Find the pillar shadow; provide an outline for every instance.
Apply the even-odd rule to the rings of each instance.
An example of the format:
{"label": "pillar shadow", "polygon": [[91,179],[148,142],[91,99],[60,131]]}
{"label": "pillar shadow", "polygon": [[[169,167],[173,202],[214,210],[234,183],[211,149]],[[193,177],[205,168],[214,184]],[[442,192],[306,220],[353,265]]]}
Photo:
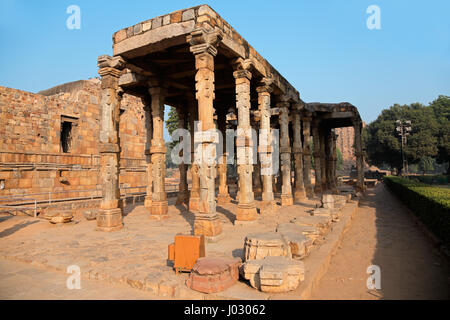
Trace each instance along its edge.
{"label": "pillar shadow", "polygon": [[226,216],[229,221],[233,224],[236,218],[235,214],[230,211],[227,209],[221,206],[217,206],[216,209],[217,212],[222,214]]}
{"label": "pillar shadow", "polygon": [[18,223],[11,227],[6,229],[1,232],[0,233],[0,238],[6,237],[28,226],[40,222],[36,220],[35,221],[31,221],[23,222]]}
{"label": "pillar shadow", "polygon": [[237,258],[237,257],[242,259],[244,258],[244,254],[243,247],[242,248],[238,248],[233,250],[232,252],[232,256],[235,258]]}
{"label": "pillar shadow", "polygon": [[181,211],[180,210],[180,215],[188,222],[191,228],[191,234],[194,234],[194,222],[195,218],[194,213],[186,209],[187,210]]}
{"label": "pillar shadow", "polygon": [[12,218],[14,216],[10,215],[6,215],[8,216],[0,216],[0,223],[8,220]]}

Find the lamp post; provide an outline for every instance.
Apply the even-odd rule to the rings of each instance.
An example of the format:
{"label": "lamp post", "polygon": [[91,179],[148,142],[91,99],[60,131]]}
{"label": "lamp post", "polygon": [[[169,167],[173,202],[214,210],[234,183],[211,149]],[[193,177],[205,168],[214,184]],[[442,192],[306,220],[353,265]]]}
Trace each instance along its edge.
{"label": "lamp post", "polygon": [[410,134],[411,130],[411,121],[409,120],[396,120],[396,130],[397,134],[401,137],[401,149],[403,168],[403,175],[408,175],[408,167],[407,160],[405,154],[404,149],[407,143],[407,136]]}

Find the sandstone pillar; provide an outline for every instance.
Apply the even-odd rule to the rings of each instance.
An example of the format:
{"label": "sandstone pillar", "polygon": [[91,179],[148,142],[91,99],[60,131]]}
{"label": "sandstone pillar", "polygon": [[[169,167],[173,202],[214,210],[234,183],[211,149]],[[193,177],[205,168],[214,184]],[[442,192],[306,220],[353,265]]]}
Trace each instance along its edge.
{"label": "sandstone pillar", "polygon": [[189,195],[189,211],[194,212],[199,211],[200,193],[200,186],[199,167],[197,163],[195,163],[195,145],[194,141],[195,125],[195,121],[197,118],[197,107],[191,104],[189,114],[189,121],[191,140],[191,177],[192,181],[191,189]]}
{"label": "sandstone pillar", "polygon": [[145,149],[145,154],[147,166],[146,167],[147,185],[146,190],[146,194],[144,202],[144,206],[150,210],[151,210],[152,198],[152,167],[150,150],[152,137],[152,131],[153,131],[152,127],[151,102],[151,97],[148,95],[140,99],[142,100],[145,117],[146,140]]}
{"label": "sandstone pillar", "polygon": [[217,113],[218,117],[218,128],[222,135],[223,139],[223,146],[222,151],[223,153],[221,157],[221,162],[218,164],[219,180],[218,204],[223,204],[230,203],[231,199],[229,195],[228,187],[227,182],[227,164],[226,141],[226,111],[221,111]]}
{"label": "sandstone pillar", "polygon": [[274,199],[273,187],[272,182],[273,184],[272,142],[272,137],[270,123],[270,102],[272,87],[271,87],[273,80],[265,77],[257,88],[258,96],[258,105],[260,113],[260,127],[258,151],[261,164],[262,188],[262,199],[260,213],[265,214],[275,213],[277,210],[277,205]]}
{"label": "sandstone pillar", "polygon": [[313,197],[313,189],[311,181],[311,145],[310,147],[311,139],[311,132],[310,128],[311,124],[311,120],[312,120],[310,112],[307,111],[303,113],[302,121],[303,127],[303,137],[304,141],[303,146],[303,173],[304,183],[306,195],[309,199]]}
{"label": "sandstone pillar", "polygon": [[214,112],[213,103],[215,97],[214,74],[214,58],[217,53],[216,46],[221,39],[221,34],[217,32],[210,32],[201,28],[192,32],[189,39],[191,45],[190,50],[195,55],[195,60],[196,74],[195,78],[196,84],[196,97],[198,105],[198,115],[200,131],[195,139],[199,144],[199,148],[196,152],[196,161],[199,165],[200,179],[200,193],[199,212],[195,213],[194,228],[194,235],[203,235],[211,240],[215,239],[222,231],[222,226],[216,211],[215,189],[216,167],[216,143],[218,143],[218,136],[215,127],[213,116]]}
{"label": "sandstone pillar", "polygon": [[324,127],[319,129],[320,149],[320,154],[321,174],[321,178],[322,192],[324,192],[328,190],[327,179],[327,175],[328,169],[327,171],[326,152],[326,140],[327,132],[330,130]]}
{"label": "sandstone pillar", "polygon": [[166,151],[165,142],[163,137],[164,117],[164,98],[165,92],[163,88],[159,86],[154,86],[149,89],[149,92],[152,98],[152,104],[153,132],[152,141],[150,149],[152,165],[152,182],[153,186],[151,210],[151,218],[159,220],[167,218],[168,206],[165,189],[166,159]]}
{"label": "sandstone pillar", "polygon": [[246,61],[239,59],[234,66],[236,71],[233,74],[235,79],[236,93],[236,104],[238,112],[237,141],[237,154],[238,164],[239,186],[239,200],[236,213],[236,221],[251,221],[257,219],[257,210],[254,201],[254,194],[252,188],[253,156],[252,151],[253,143],[250,122],[250,81],[252,76],[249,70],[250,66]]}
{"label": "sandstone pillar", "polygon": [[293,115],[293,151],[294,155],[295,175],[295,186],[294,197],[295,201],[300,202],[306,198],[306,194],[304,185],[303,172],[303,152],[301,136],[300,109],[299,104]]}
{"label": "sandstone pillar", "polygon": [[331,168],[330,173],[330,187],[331,191],[335,194],[339,193],[337,186],[337,150],[336,146],[337,136],[333,129],[330,135],[329,141],[330,147],[330,151],[331,159],[330,164]]}
{"label": "sandstone pillar", "polygon": [[356,190],[362,192],[364,191],[364,162],[362,150],[362,139],[361,135],[362,131],[362,122],[359,120],[354,120],[354,135],[355,151],[356,163],[357,173],[357,177]]}
{"label": "sandstone pillar", "polygon": [[277,106],[280,110],[280,114],[279,118],[280,124],[280,143],[281,165],[282,191],[281,189],[281,205],[286,206],[293,205],[292,189],[291,182],[291,151],[289,135],[289,109],[290,103],[286,101],[278,102]]}
{"label": "sandstone pillar", "polygon": [[322,192],[322,188],[321,157],[320,146],[319,125],[319,121],[315,119],[314,119],[312,124],[313,126],[312,130],[313,136],[313,144],[314,150],[313,154],[314,158],[315,180],[314,193],[317,194],[321,194]]}
{"label": "sandstone pillar", "polygon": [[[187,179],[187,171],[188,165],[183,162],[179,164],[180,181],[179,184],[179,189],[176,204],[188,204],[189,196],[188,186]],[[183,129],[187,130],[187,122],[188,122],[186,109],[184,105],[184,107],[178,107],[177,109],[179,129]],[[184,141],[180,141],[180,143],[184,143]]]}
{"label": "sandstone pillar", "polygon": [[[256,157],[255,162],[253,168],[253,177],[252,175],[253,183],[253,187],[254,197],[259,197],[262,195],[262,191],[261,170],[261,165],[259,157]],[[253,119],[251,121],[251,126],[256,132],[256,127],[257,129],[259,122],[259,118],[258,120],[256,119],[260,117],[259,116],[253,115]]]}
{"label": "sandstone pillar", "polygon": [[119,128],[120,104],[121,97],[118,92],[118,79],[124,66],[124,61],[119,57],[112,58],[108,56],[104,55],[98,57],[99,74],[102,78],[101,83],[101,100],[100,105],[101,109],[100,132],[99,138],[100,142],[100,153],[101,157],[100,178],[102,185],[102,198],[99,213],[97,217],[97,230],[104,231],[115,231],[123,228],[119,184],[119,169],[120,149],[119,136],[118,132]]}

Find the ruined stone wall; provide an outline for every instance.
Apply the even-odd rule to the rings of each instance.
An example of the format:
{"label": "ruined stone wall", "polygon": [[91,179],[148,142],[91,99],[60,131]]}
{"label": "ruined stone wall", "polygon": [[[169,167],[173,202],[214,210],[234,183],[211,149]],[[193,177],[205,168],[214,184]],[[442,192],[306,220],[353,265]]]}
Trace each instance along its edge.
{"label": "ruined stone wall", "polygon": [[[74,190],[99,189],[98,181],[100,160],[98,144],[100,117],[100,82],[96,79],[86,81],[79,81],[59,86],[36,94],[0,86],[0,181],[0,188],[0,196],[14,195],[28,193],[55,192]],[[146,186],[144,146],[145,146],[145,133],[144,116],[140,99],[126,94],[123,99],[120,129],[121,157],[120,185],[125,186]],[[66,116],[74,122],[71,132],[71,149],[65,154],[61,146],[61,125]],[[80,192],[55,194],[51,197],[78,197],[88,194]],[[39,199],[49,198],[40,195]],[[132,192],[139,191],[133,188]]]}
{"label": "ruined stone wall", "polygon": [[353,146],[354,144],[354,131],[353,127],[344,127],[342,128],[336,128],[335,131],[338,136],[336,143],[337,143],[337,147],[338,147],[342,154],[344,162],[345,161],[355,161],[354,150]]}

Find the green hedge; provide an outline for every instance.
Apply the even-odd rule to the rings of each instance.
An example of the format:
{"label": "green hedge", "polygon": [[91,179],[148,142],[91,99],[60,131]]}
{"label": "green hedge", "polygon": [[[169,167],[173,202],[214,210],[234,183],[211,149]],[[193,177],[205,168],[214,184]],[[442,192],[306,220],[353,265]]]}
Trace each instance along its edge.
{"label": "green hedge", "polygon": [[437,238],[441,240],[447,248],[450,244],[450,188],[439,187],[403,178],[391,176],[386,176],[384,179],[385,183],[418,217]]}
{"label": "green hedge", "polygon": [[414,180],[416,179],[420,182],[422,182],[428,184],[437,184],[442,185],[449,184],[449,176],[443,175],[431,175],[429,176],[409,176],[409,178]]}

